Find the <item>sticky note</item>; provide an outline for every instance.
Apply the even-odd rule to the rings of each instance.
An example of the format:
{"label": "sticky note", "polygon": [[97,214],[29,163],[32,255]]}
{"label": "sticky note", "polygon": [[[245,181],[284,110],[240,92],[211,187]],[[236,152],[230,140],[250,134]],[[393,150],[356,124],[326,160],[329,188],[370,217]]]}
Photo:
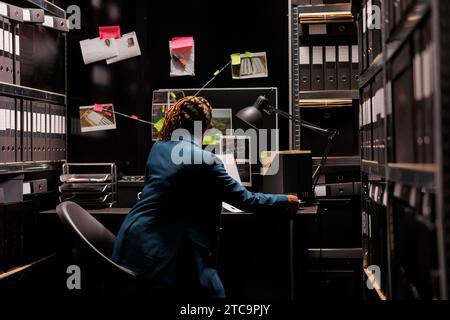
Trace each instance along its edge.
{"label": "sticky note", "polygon": [[253,53],[246,51],[245,54],[248,58],[252,58],[253,57]]}
{"label": "sticky note", "polygon": [[220,72],[220,70],[216,70],[218,71],[215,71],[213,75],[216,77]]}
{"label": "sticky note", "polygon": [[173,37],[172,40],[172,49],[173,51],[176,50],[188,49],[193,47],[193,42],[194,40],[192,36],[188,37]]}
{"label": "sticky note", "polygon": [[109,117],[113,116],[112,115],[112,113],[110,112],[103,112],[104,114],[105,115]]}
{"label": "sticky note", "polygon": [[176,99],[176,94],[174,92],[170,92],[171,97],[174,99]]}
{"label": "sticky note", "polygon": [[103,106],[100,104],[94,104],[94,106],[93,110],[96,112],[102,112],[103,110]]}
{"label": "sticky note", "polygon": [[154,125],[154,128],[159,132],[160,132],[163,126],[164,122],[164,118],[161,118],[161,119],[157,121]]}
{"label": "sticky note", "polygon": [[135,115],[131,115],[131,118],[135,120],[136,120],[140,119]]}
{"label": "sticky note", "polygon": [[100,26],[99,29],[99,35],[100,39],[114,39],[121,38],[121,35],[120,26]]}
{"label": "sticky note", "polygon": [[241,57],[239,53],[233,53],[235,54],[231,54],[231,59],[232,65],[240,65],[241,63]]}
{"label": "sticky note", "polygon": [[112,105],[111,104],[107,104],[106,106],[105,104],[103,108],[110,109],[112,108]]}

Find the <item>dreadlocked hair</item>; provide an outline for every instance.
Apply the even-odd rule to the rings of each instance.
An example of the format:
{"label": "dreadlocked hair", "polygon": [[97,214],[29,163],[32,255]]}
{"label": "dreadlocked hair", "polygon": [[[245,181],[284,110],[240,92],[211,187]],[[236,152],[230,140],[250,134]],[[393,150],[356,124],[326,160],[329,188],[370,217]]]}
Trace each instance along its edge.
{"label": "dreadlocked hair", "polygon": [[203,132],[212,127],[211,121],[212,115],[211,116],[212,109],[208,101],[201,97],[189,96],[179,100],[171,107],[167,113],[161,130],[159,136],[159,140],[171,140],[172,133],[177,129],[185,129],[193,134],[194,132],[194,121],[201,121]]}

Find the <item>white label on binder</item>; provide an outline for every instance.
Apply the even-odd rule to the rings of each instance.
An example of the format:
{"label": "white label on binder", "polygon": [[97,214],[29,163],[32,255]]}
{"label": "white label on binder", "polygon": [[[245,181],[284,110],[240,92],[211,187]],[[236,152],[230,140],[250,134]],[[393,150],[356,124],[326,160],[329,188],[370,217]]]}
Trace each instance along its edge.
{"label": "white label on binder", "polygon": [[311,64],[310,63],[310,52],[309,47],[303,47],[305,46],[301,47],[300,48],[300,64],[305,65]]}
{"label": "white label on binder", "polygon": [[11,129],[11,111],[12,110],[8,109],[6,111],[6,119],[5,124],[6,122],[6,130]]}
{"label": "white label on binder", "polygon": [[20,56],[20,39],[19,35],[15,35],[15,54],[16,56]]}
{"label": "white label on binder", "polygon": [[422,53],[423,57],[422,58],[424,70],[423,68],[423,97],[427,98],[431,97],[433,91],[432,86],[433,86],[432,69],[434,64],[432,60],[432,50],[433,50],[431,45],[429,45],[426,50]]}
{"label": "white label on binder", "polygon": [[63,134],[66,134],[66,118],[67,117],[63,116]]}
{"label": "white label on binder", "polygon": [[27,132],[27,125],[26,121],[27,117],[27,113],[25,110],[23,113],[23,132]]}
{"label": "white label on binder", "polygon": [[339,46],[339,56],[338,58],[339,62],[349,62],[349,47],[347,46]]}
{"label": "white label on binder", "polygon": [[359,63],[359,47],[357,45],[353,45],[352,48],[352,63],[356,63],[355,64]]}
{"label": "white label on binder", "polygon": [[50,115],[48,114],[46,114],[46,133],[49,134],[50,132]]}
{"label": "white label on binder", "polygon": [[9,36],[9,31],[5,30],[4,31],[4,42],[3,40],[4,46],[4,51],[6,52],[10,52],[9,45],[9,40],[8,42]]}
{"label": "white label on binder", "polygon": [[323,47],[319,46],[314,46],[313,49],[313,64],[323,64]]}
{"label": "white label on binder", "polygon": [[40,113],[36,113],[36,127],[34,131],[38,133],[42,132],[41,131],[41,126],[40,128],[41,122],[41,115]]}
{"label": "white label on binder", "polygon": [[0,31],[0,51],[3,51],[4,49],[4,32],[2,31]]}
{"label": "white label on binder", "polygon": [[416,207],[417,192],[416,188],[413,187],[412,189],[411,187],[409,201],[409,205],[414,208]]}
{"label": "white label on binder", "polygon": [[336,47],[334,46],[326,46],[325,50],[326,52],[326,62],[336,62]]}
{"label": "white label on binder", "polygon": [[9,50],[10,54],[13,54],[13,36],[12,32],[9,32]]}
{"label": "white label on binder", "polygon": [[45,15],[44,17],[44,21],[43,25],[47,27],[54,28],[54,21],[52,16]]}
{"label": "white label on binder", "polygon": [[21,114],[19,111],[17,114],[17,131],[21,131],[22,128],[20,127],[22,127],[21,122]]}
{"label": "white label on binder", "polygon": [[37,115],[36,113],[32,113],[32,130],[33,134],[35,132],[37,132]]}
{"label": "white label on binder", "polygon": [[400,183],[396,183],[394,189],[394,197],[399,198],[401,197],[402,191],[402,184]]}
{"label": "white label on binder", "polygon": [[6,4],[2,2],[1,4],[0,2],[0,15],[7,17],[8,15],[8,9],[7,4]]}
{"label": "white label on binder", "polygon": [[14,110],[12,110],[11,113],[11,129],[14,130],[16,129],[15,118],[16,118],[15,115],[16,111]]}
{"label": "white label on binder", "polygon": [[363,19],[363,33],[366,33],[367,31],[367,11],[366,6],[364,6],[362,11]]}
{"label": "white label on binder", "polygon": [[56,131],[57,134],[61,134],[61,116],[57,116],[57,120]]}
{"label": "white label on binder", "polygon": [[6,110],[4,109],[0,109],[0,131],[2,131],[6,130]]}
{"label": "white label on binder", "polygon": [[320,185],[322,186],[316,186],[315,188],[315,192],[317,197],[322,197],[326,196],[326,186],[324,185]]}
{"label": "white label on binder", "polygon": [[32,128],[31,127],[32,122],[31,121],[31,116],[32,116],[31,112],[27,112],[27,126],[28,132],[31,132]]}
{"label": "white label on binder", "polygon": [[26,21],[31,21],[31,15],[30,10],[26,9],[23,9],[23,20]]}
{"label": "white label on binder", "polygon": [[41,124],[41,133],[46,133],[45,124],[45,115],[43,114],[41,114],[41,120],[40,118]]}
{"label": "white label on binder", "polygon": [[309,27],[309,34],[312,35],[323,35],[327,34],[327,25],[325,24],[310,24]]}
{"label": "white label on binder", "polygon": [[23,183],[23,193],[24,195],[31,194],[31,183],[29,182],[25,182],[27,183]]}
{"label": "white label on binder", "polygon": [[384,190],[382,204],[383,202],[383,206],[387,207],[388,203],[388,194],[387,190]]}
{"label": "white label on binder", "polygon": [[51,132],[52,134],[56,133],[56,117],[55,115],[51,115]]}

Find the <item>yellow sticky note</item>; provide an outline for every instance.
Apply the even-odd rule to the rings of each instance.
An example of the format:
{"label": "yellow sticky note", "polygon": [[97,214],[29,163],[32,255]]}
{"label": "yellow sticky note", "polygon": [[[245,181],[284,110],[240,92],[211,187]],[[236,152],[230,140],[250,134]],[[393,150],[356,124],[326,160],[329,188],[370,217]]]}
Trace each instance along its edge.
{"label": "yellow sticky note", "polygon": [[161,119],[157,121],[154,125],[154,128],[159,132],[160,132],[163,126],[164,122],[164,118],[161,118]]}
{"label": "yellow sticky note", "polygon": [[174,92],[170,92],[171,97],[174,99],[176,99],[177,98],[175,93]]}
{"label": "yellow sticky note", "polygon": [[218,71],[215,71],[213,75],[216,77],[220,72],[220,70],[216,70]]}
{"label": "yellow sticky note", "polygon": [[253,53],[251,52],[246,51],[245,54],[248,58],[252,58],[253,57]]}
{"label": "yellow sticky note", "polygon": [[231,57],[232,65],[240,65],[241,63],[241,57],[239,53],[233,53],[235,54],[231,54]]}

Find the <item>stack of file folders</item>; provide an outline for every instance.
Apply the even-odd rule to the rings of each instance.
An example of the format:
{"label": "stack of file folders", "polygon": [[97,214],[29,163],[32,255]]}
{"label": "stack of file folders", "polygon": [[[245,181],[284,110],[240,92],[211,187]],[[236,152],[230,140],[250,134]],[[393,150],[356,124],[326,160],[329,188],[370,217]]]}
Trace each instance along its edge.
{"label": "stack of file folders", "polygon": [[60,180],[62,183],[59,188],[61,194],[60,197],[60,201],[72,201],[79,204],[81,206],[87,208],[97,208],[112,207],[116,200],[116,189],[113,175],[105,173],[106,174],[64,174],[60,176]]}

